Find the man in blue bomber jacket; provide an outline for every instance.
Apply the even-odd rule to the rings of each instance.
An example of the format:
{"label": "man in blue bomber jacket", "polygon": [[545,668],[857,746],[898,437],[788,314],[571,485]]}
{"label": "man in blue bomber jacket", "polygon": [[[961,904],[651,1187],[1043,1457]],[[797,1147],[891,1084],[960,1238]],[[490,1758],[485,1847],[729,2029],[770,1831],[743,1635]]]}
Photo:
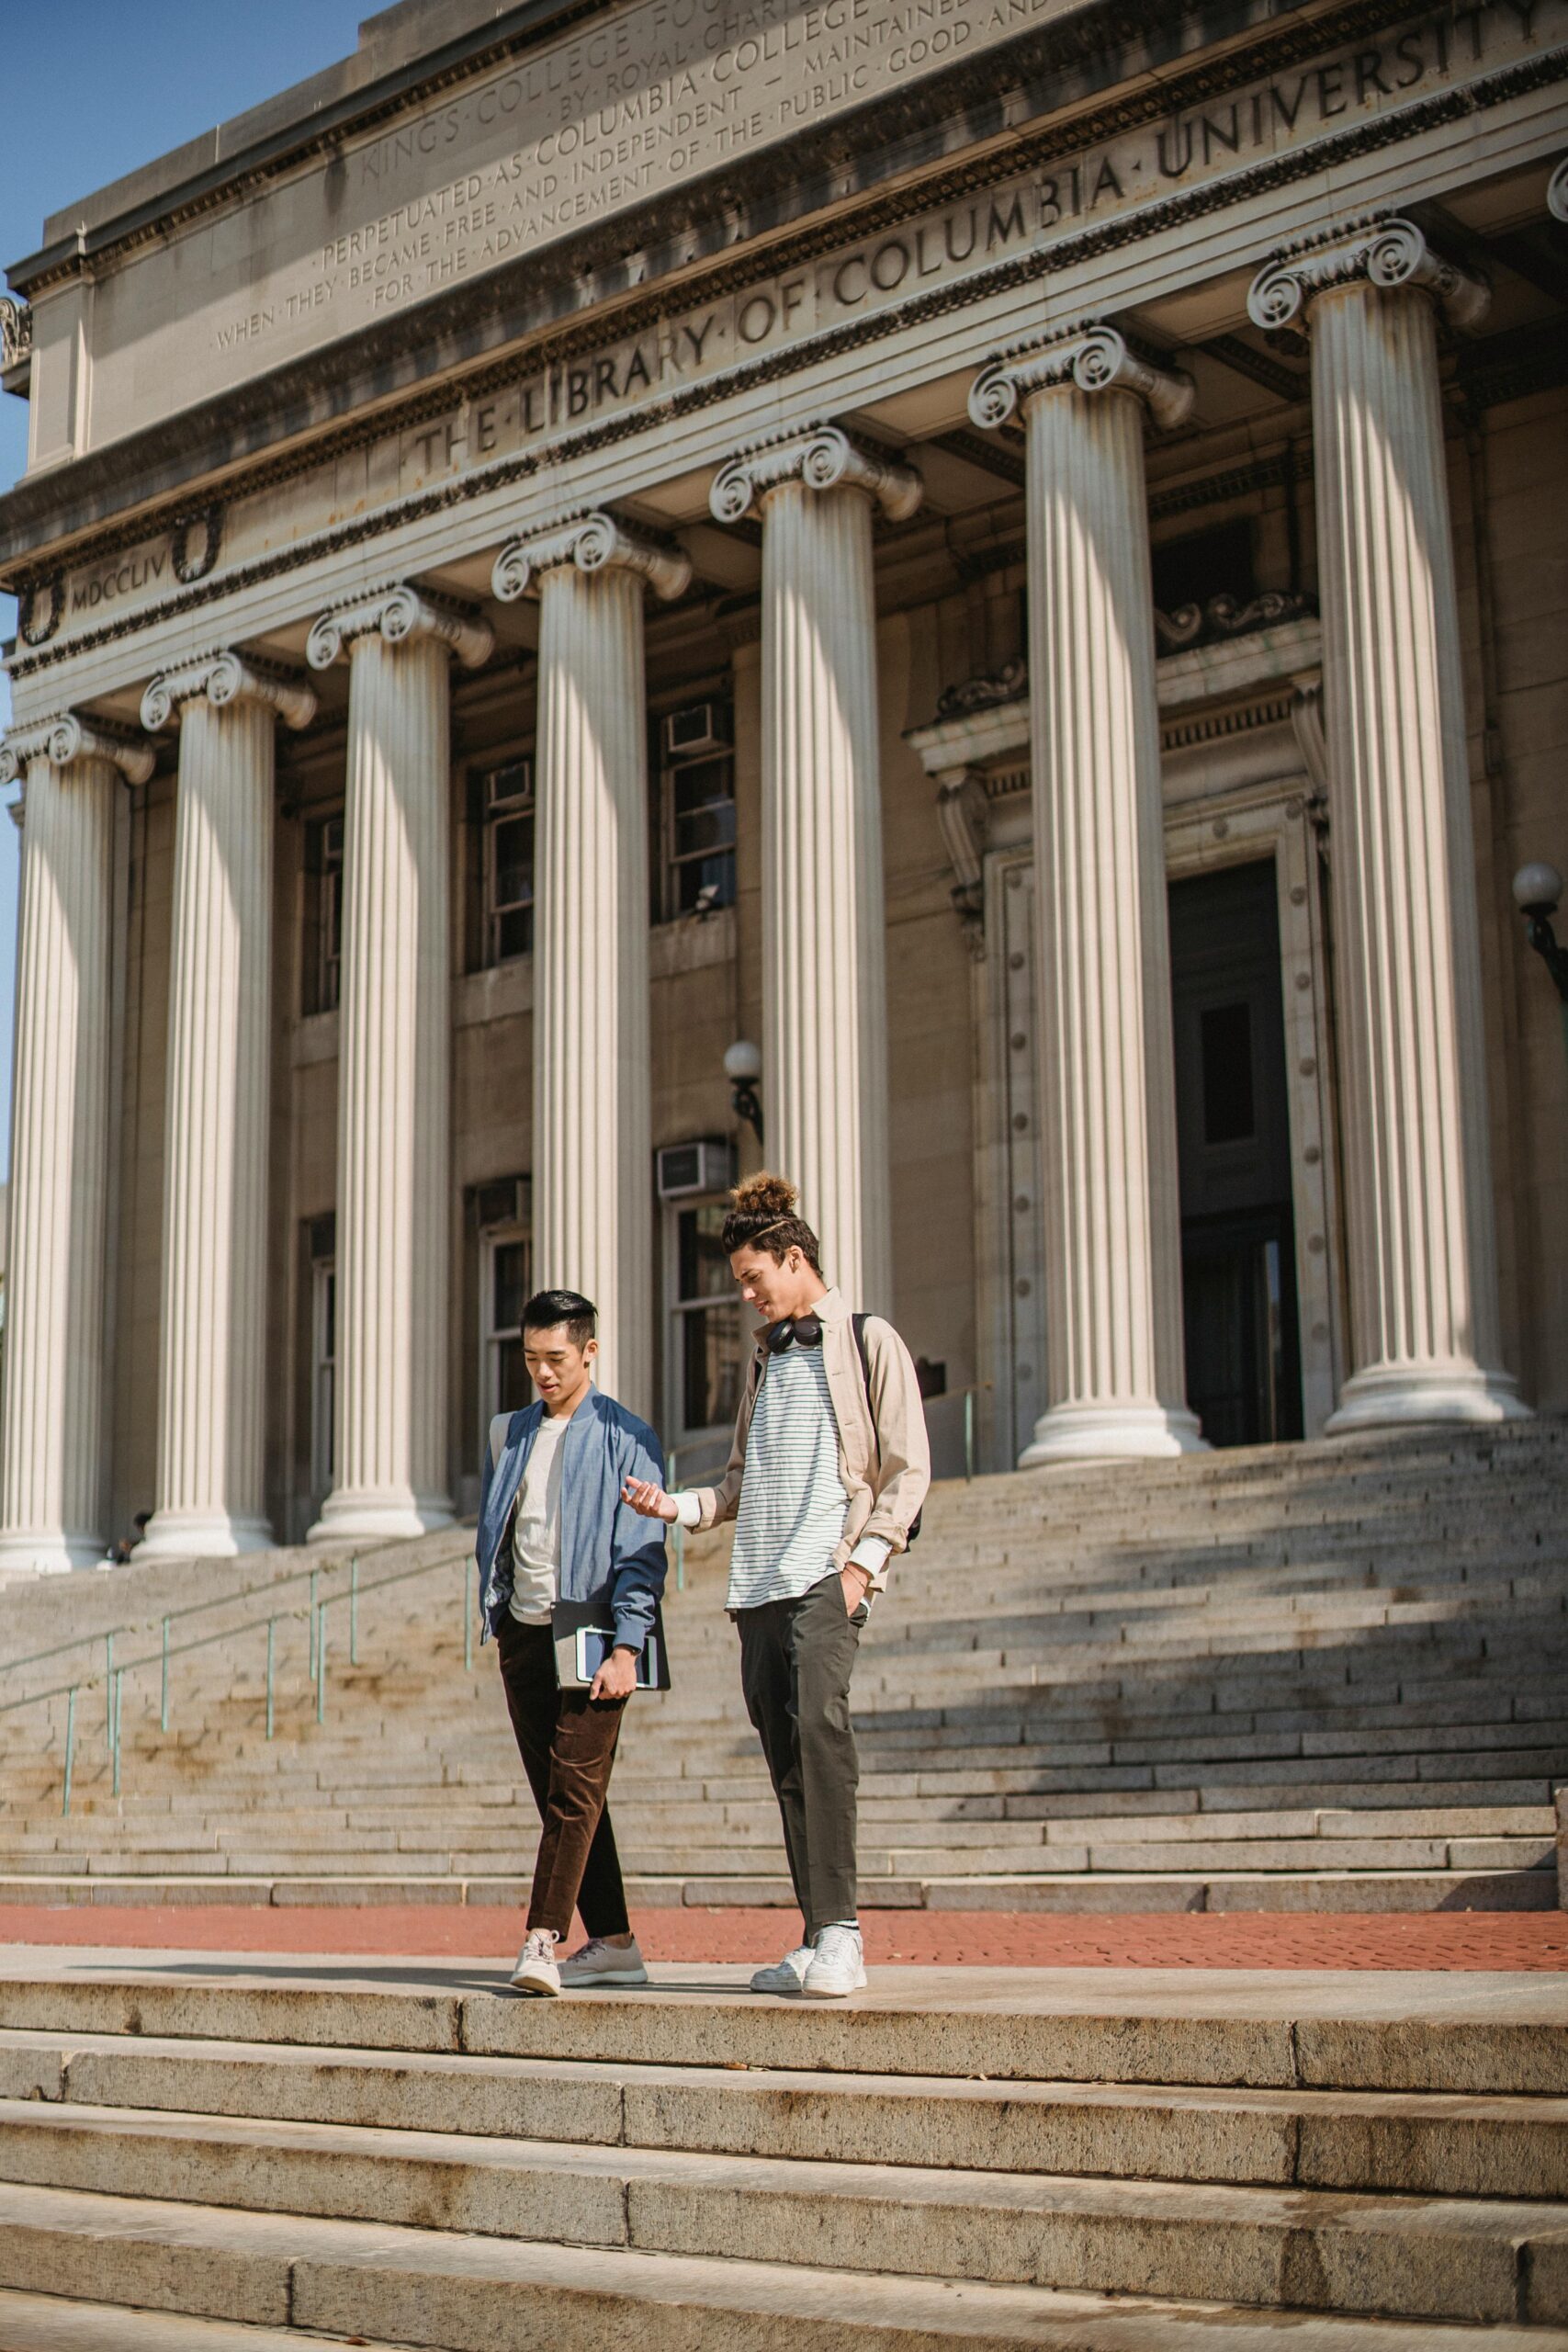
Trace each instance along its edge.
{"label": "man in blue bomber jacket", "polygon": [[[511,1982],[522,1991],[550,1996],[566,1985],[643,1984],[648,1976],[630,1926],[606,1797],[623,1713],[665,1580],[664,1533],[621,1499],[626,1480],[663,1479],[663,1455],[649,1427],[592,1385],[597,1316],[592,1302],[570,1291],[546,1291],[530,1299],[524,1312],[524,1351],[539,1401],[492,1422],[484,1462],[477,1550],[484,1638],[495,1633],[508,1711],[542,1823],[524,1945]],[[604,1602],[615,1616],[614,1645],[587,1689],[558,1685],[552,1617],[557,1600]],[[570,1959],[558,1959],[577,1908],[590,1940]]]}

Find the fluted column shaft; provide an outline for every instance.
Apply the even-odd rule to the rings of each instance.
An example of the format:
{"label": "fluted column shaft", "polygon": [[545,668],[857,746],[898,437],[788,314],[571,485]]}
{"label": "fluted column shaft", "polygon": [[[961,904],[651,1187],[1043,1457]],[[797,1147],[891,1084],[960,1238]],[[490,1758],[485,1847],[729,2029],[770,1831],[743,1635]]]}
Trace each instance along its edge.
{"label": "fluted column shaft", "polygon": [[1140,360],[1114,327],[1079,326],[991,364],[976,381],[968,404],[976,424],[995,426],[1021,406],[1028,435],[1027,530],[1047,1401],[1022,1462],[1177,1453],[1202,1444],[1185,1398],[1179,1208],[1166,870],[1144,456],[1145,411],[1175,424],[1191,405],[1190,379]]}
{"label": "fluted column shaft", "polygon": [[40,744],[27,760],[17,968],[3,1408],[0,1412],[0,1569],[62,1570],[103,1557],[104,1316],[108,1165],[108,1107],[115,764],[107,757],[55,758]]}
{"label": "fluted column shaft", "polygon": [[621,566],[586,573],[569,561],[541,572],[536,774],[533,1201],[534,1263],[539,1285],[579,1290],[599,1307],[599,1385],[642,1416],[652,1413],[651,1182],[647,777],[642,579]]}
{"label": "fluted column shaft", "polygon": [[716,516],[733,523],[755,503],[762,513],[762,820],[764,1089],[770,1159],[798,1183],[803,1214],[818,1232],[828,1275],[859,1306],[886,1314],[893,1306],[886,1040],[886,928],[881,820],[875,601],[872,542],[874,505],[895,522],[913,514],[924,492],[919,474],[862,448],[836,425],[758,445],[720,471],[709,497]]}
{"label": "fluted column shaft", "polygon": [[155,679],[142,703],[143,724],[156,728],[181,718],[173,901],[155,1509],[142,1547],[150,1553],[221,1557],[270,1544],[265,1504],[266,1251],[276,709],[301,726],[315,709],[313,695],[255,674],[230,653]]}
{"label": "fluted column shaft", "polygon": [[818,489],[794,478],[765,491],[762,501],[762,936],[764,1079],[770,1157],[798,1183],[804,1209],[818,1234],[830,1277],[852,1301],[884,1314],[893,1307],[884,888],[871,498],[857,486]]}
{"label": "fluted column shaft", "polygon": [[1432,298],[1416,285],[1384,287],[1357,277],[1319,292],[1310,305],[1315,468],[1327,727],[1336,849],[1333,861],[1354,1370],[1330,1429],[1438,1419],[1495,1419],[1522,1411],[1501,1363],[1474,865],[1457,607]]}
{"label": "fluted column shaft", "polygon": [[336,1466],[333,1490],[322,1514],[322,1533],[409,1534],[450,1520],[446,1474],[449,1143],[449,662],[445,648],[422,639],[394,648],[375,631],[355,639],[351,654],[339,1087],[337,1266],[338,1329]]}
{"label": "fluted column shaft", "polygon": [[307,645],[311,665],[325,670],[346,649],[350,659],[339,1079],[335,1481],[312,1537],[406,1536],[450,1521],[446,1487],[450,1170],[449,661],[454,647],[466,662],[482,661],[492,643],[488,628],[434,610],[411,589],[396,588],[321,618]]}
{"label": "fluted column shaft", "polygon": [[1070,380],[1034,393],[1028,401],[1028,567],[1047,1346],[1047,1408],[1023,1459],[1180,1452],[1196,1435],[1185,1401],[1179,1222],[1166,871],[1140,400],[1123,389],[1085,390]]}
{"label": "fluted column shaft", "polygon": [[577,1290],[599,1309],[598,1385],[646,1418],[652,1412],[651,1163],[644,593],[672,600],[690,583],[690,560],[598,510],[507,545],[492,568],[492,591],[504,603],[533,594],[540,598],[536,786],[533,1229],[535,1272],[539,1287]]}

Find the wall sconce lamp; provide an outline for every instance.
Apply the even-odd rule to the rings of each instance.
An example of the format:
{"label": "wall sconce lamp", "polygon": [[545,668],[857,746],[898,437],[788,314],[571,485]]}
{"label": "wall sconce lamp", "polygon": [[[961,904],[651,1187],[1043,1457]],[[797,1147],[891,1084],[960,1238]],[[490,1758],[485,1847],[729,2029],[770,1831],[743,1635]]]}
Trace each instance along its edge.
{"label": "wall sconce lamp", "polygon": [[1558,943],[1551,918],[1556,911],[1562,897],[1562,877],[1554,867],[1543,862],[1533,862],[1521,867],[1513,878],[1512,894],[1525,920],[1529,944],[1542,956],[1562,1001],[1565,1048],[1568,1048],[1568,948]]}
{"label": "wall sconce lamp", "polygon": [[762,1110],[756,1088],[762,1071],[762,1057],[757,1045],[743,1039],[733,1043],[723,1057],[724,1072],[731,1083],[731,1104],[736,1116],[749,1123],[756,1136],[759,1148],[764,1148]]}

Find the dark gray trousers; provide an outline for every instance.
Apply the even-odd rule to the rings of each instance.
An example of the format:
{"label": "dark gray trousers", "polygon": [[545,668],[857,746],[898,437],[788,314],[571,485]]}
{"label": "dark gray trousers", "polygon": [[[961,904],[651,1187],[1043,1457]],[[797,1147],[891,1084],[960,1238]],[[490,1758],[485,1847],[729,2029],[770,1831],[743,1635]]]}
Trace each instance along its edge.
{"label": "dark gray trousers", "polygon": [[757,1729],[780,1808],[790,1871],[809,1942],[825,1925],[856,1917],[856,1837],[858,1758],[849,1704],[850,1683],[866,1610],[863,1603],[849,1617],[838,1572],[833,1570],[803,1596],[738,1611],[743,1693],[750,1721]]}

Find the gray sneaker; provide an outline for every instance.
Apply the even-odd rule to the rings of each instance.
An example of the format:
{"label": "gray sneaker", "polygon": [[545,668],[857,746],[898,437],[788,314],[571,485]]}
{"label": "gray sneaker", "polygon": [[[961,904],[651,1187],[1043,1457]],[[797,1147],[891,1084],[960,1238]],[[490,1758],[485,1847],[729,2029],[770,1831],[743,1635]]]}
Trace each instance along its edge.
{"label": "gray sneaker", "polygon": [[791,1951],[777,1963],[759,1969],[750,1976],[750,1986],[753,1992],[796,1996],[802,1991],[807,1972],[815,1956],[812,1945],[803,1945]]}
{"label": "gray sneaker", "polygon": [[617,1945],[600,1938],[590,1939],[577,1952],[558,1962],[559,1981],[565,1990],[596,1986],[642,1986],[649,1983],[648,1971],[635,1938],[626,1946]]}

